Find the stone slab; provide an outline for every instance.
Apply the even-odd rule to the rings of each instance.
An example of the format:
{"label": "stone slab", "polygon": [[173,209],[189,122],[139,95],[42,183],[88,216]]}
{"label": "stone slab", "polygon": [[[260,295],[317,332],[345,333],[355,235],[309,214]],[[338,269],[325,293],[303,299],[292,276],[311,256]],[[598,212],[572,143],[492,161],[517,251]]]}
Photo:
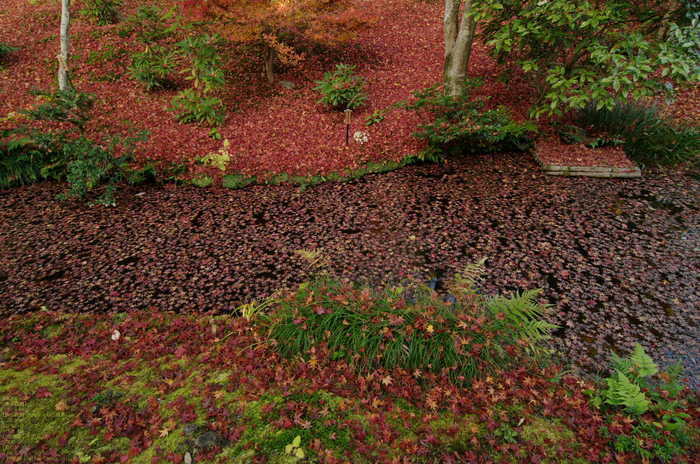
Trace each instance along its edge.
{"label": "stone slab", "polygon": [[635,167],[613,167],[591,166],[576,166],[554,165],[543,163],[536,153],[533,154],[538,164],[548,175],[559,176],[586,177],[609,178],[639,178],[642,176],[640,168]]}

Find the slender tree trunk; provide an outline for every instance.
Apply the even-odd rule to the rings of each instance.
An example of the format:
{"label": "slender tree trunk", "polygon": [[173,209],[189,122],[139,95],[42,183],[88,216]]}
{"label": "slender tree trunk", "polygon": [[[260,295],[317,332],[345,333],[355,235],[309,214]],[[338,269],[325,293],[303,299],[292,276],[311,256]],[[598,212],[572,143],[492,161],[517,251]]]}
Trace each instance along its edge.
{"label": "slender tree trunk", "polygon": [[57,57],[59,62],[58,81],[60,90],[65,91],[70,90],[70,82],[68,74],[68,67],[70,50],[69,45],[69,36],[68,32],[70,20],[70,0],[62,0],[62,13],[60,29],[61,54]]}
{"label": "slender tree trunk", "polygon": [[267,78],[270,84],[274,82],[274,69],[275,49],[267,45],[264,55],[265,61],[265,66]]}
{"label": "slender tree trunk", "polygon": [[466,79],[471,49],[476,29],[476,22],[470,13],[472,0],[465,0],[465,4],[461,19],[459,13],[462,0],[446,0],[444,22],[445,53],[444,74],[444,94],[451,96],[456,96],[462,93],[460,82]]}
{"label": "slender tree trunk", "polygon": [[[266,40],[263,55],[265,63],[265,69],[267,78],[270,84],[274,82],[274,68],[275,50]],[[267,23],[263,21],[263,34],[269,36],[276,34],[272,27]]]}

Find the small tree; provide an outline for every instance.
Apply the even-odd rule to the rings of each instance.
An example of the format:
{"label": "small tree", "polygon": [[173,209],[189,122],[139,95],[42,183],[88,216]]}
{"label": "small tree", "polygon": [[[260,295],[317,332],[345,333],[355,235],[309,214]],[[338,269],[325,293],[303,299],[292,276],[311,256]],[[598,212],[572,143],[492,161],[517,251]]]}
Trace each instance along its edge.
{"label": "small tree", "polygon": [[328,43],[341,43],[351,38],[366,23],[359,12],[348,8],[349,0],[210,0],[185,0],[181,3],[189,16],[213,18],[218,33],[223,37],[234,42],[245,42],[256,40],[261,44],[265,70],[269,82],[274,82],[274,61],[279,59],[286,64],[298,65],[305,57],[284,42],[284,33],[294,31],[313,41]]}
{"label": "small tree", "polygon": [[675,93],[675,85],[698,79],[700,75],[700,36],[697,12],[692,1],[632,0],[572,1],[564,0],[496,0],[478,3],[473,15],[482,25],[481,36],[498,62],[509,71],[520,68],[536,92],[533,108],[534,114],[561,114],[562,110],[582,107],[588,102],[597,100],[599,106],[613,107],[618,97],[635,99],[662,94],[671,100]]}

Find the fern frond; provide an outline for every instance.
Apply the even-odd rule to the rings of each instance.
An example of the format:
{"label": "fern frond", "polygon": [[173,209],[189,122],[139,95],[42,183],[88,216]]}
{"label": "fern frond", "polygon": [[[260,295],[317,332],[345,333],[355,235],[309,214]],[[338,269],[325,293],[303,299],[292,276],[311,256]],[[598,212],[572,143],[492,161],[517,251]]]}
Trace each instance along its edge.
{"label": "fern frond", "polygon": [[467,265],[463,268],[461,273],[456,274],[454,279],[457,284],[461,284],[476,285],[480,279],[480,276],[484,274],[486,270],[484,264],[487,258],[483,258],[475,263],[471,263]]}
{"label": "fern frond", "polygon": [[534,320],[527,323],[522,323],[520,330],[521,334],[535,341],[549,340],[551,337],[550,332],[559,328],[559,326],[542,320]]}
{"label": "fern frond", "polygon": [[549,338],[549,332],[560,327],[542,320],[548,305],[542,305],[535,302],[535,299],[542,289],[527,290],[522,293],[517,292],[509,299],[494,297],[486,300],[485,304],[493,316],[504,312],[507,321],[520,328],[519,335],[527,337],[535,341],[545,340]]}
{"label": "fern frond", "polygon": [[635,349],[633,354],[630,359],[634,363],[635,371],[639,377],[646,377],[654,375],[658,372],[658,367],[653,361],[644,351],[644,350],[638,342]]}
{"label": "fern frond", "polygon": [[618,370],[616,378],[613,377],[606,379],[609,389],[602,392],[607,398],[605,402],[615,406],[624,406],[629,413],[636,414],[642,414],[648,410],[650,403],[641,391],[639,386],[633,383],[626,377],[624,373]]}

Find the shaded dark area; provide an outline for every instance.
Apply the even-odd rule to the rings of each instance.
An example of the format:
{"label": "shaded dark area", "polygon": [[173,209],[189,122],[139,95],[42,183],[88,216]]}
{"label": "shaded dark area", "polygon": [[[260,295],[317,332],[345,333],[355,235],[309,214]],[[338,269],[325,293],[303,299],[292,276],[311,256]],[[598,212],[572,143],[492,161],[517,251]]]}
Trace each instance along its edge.
{"label": "shaded dark area", "polygon": [[0,303],[4,315],[46,308],[85,312],[121,311],[132,308],[189,312],[229,312],[242,303],[271,294],[277,288],[293,286],[311,277],[312,272],[295,250],[323,248],[336,275],[374,286],[407,278],[438,284],[484,256],[488,270],[481,288],[488,294],[543,287],[542,299],[554,305],[551,320],[561,326],[553,345],[569,354],[572,362],[589,370],[606,366],[611,348],[628,354],[639,341],[653,358],[666,363],[682,355],[686,368],[694,369],[700,343],[700,182],[677,171],[646,170],[643,179],[627,180],[547,177],[527,154],[506,155],[476,155],[438,165],[413,166],[388,174],[371,176],[345,184],[324,184],[304,191],[294,186],[255,186],[235,191],[159,186],[125,188],[117,194],[117,209],[88,208],[78,201],[61,203],[53,198],[66,187],[53,182],[0,192]]}

